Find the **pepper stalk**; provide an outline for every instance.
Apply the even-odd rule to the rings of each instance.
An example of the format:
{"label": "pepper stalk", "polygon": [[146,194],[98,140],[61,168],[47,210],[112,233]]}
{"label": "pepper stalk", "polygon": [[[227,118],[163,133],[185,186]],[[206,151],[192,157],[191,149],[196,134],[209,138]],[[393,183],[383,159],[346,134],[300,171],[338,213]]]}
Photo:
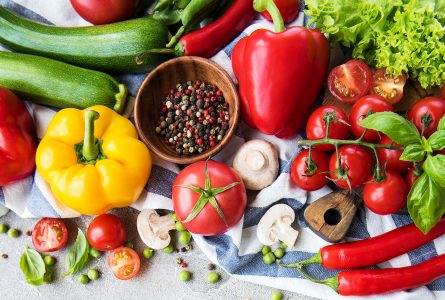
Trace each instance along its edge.
{"label": "pepper stalk", "polygon": [[272,18],[274,24],[275,30],[276,33],[281,32],[285,30],[285,27],[283,19],[279,10],[273,0],[254,0],[253,4],[254,8],[257,12],[261,12],[265,11],[269,12],[269,13]]}
{"label": "pepper stalk", "polygon": [[85,124],[84,135],[84,139],[81,143],[74,145],[77,156],[78,163],[85,164],[93,164],[100,160],[104,159],[106,157],[101,148],[101,141],[97,139],[94,135],[94,123],[101,115],[96,111],[90,109],[84,111],[84,120]]}

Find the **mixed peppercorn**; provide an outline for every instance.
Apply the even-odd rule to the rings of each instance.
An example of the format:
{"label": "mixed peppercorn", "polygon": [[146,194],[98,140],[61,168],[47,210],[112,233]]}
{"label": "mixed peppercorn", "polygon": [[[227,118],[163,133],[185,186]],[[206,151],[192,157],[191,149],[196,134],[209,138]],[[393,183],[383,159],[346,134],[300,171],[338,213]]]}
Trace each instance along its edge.
{"label": "mixed peppercorn", "polygon": [[169,147],[179,155],[187,156],[202,153],[211,148],[215,147],[224,137],[229,127],[229,104],[226,102],[222,91],[215,86],[199,80],[194,82],[190,81],[176,85],[176,87],[171,89],[162,104],[162,114],[155,129]]}

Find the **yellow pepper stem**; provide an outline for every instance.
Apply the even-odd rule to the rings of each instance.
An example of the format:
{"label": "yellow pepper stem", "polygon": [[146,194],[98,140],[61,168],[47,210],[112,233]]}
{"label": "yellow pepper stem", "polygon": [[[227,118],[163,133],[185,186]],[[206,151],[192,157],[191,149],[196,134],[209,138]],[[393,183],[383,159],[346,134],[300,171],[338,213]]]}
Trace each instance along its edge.
{"label": "yellow pepper stem", "polygon": [[100,117],[99,113],[93,110],[85,110],[85,127],[84,140],[82,150],[82,154],[85,159],[89,161],[95,160],[99,155],[99,148],[96,142],[96,139],[94,135],[94,121]]}

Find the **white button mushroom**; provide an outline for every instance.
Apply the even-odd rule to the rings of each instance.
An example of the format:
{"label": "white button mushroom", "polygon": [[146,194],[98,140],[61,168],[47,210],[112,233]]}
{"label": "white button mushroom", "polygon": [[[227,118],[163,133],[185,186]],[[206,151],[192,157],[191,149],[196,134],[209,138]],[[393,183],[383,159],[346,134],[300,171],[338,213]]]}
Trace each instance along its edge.
{"label": "white button mushroom", "polygon": [[260,190],[272,184],[278,175],[279,167],[278,155],[274,146],[270,143],[261,139],[256,139],[247,142],[241,146],[235,156],[233,164],[234,169],[236,169],[242,178],[247,189],[252,190]]}
{"label": "white button mushroom", "polygon": [[260,242],[265,245],[271,246],[280,241],[284,242],[291,249],[294,245],[298,236],[298,231],[292,228],[291,225],[295,219],[295,213],[293,209],[289,206],[284,204],[277,204],[269,209],[264,215],[259,222],[257,229],[257,236]]}
{"label": "white button mushroom", "polygon": [[137,226],[138,232],[143,242],[149,247],[153,249],[162,249],[166,247],[170,244],[171,238],[168,231],[175,229],[175,223],[170,214],[165,216],[159,216],[155,210],[151,209],[144,209],[139,213],[137,220]]}

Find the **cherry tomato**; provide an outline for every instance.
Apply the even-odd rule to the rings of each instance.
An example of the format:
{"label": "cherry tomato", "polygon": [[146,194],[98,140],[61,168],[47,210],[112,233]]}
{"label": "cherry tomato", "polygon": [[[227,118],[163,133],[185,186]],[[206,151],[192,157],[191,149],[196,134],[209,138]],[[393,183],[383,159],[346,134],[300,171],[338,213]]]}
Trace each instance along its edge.
{"label": "cherry tomato", "polygon": [[[404,172],[412,166],[412,162],[400,160],[400,157],[403,152],[402,150],[395,150],[380,148],[378,148],[377,151],[378,158],[381,165],[386,165],[386,169],[393,170],[399,172]],[[392,139],[387,136],[385,136],[377,143],[381,145],[392,144],[397,147],[399,147],[402,145],[395,143],[393,143]]]}
{"label": "cherry tomato", "polygon": [[80,16],[87,21],[95,25],[112,23],[128,19],[133,15],[140,0],[70,0],[73,7]]}
{"label": "cherry tomato", "polygon": [[126,240],[127,235],[125,227],[123,223],[120,218],[114,215],[110,214],[103,214],[96,217],[90,224],[88,228],[87,234],[87,238],[91,246],[98,250],[103,251],[111,250],[116,248],[122,246]]}
{"label": "cherry tomato", "polygon": [[[339,148],[338,151],[341,163],[341,167],[344,173],[339,180],[339,175],[331,172],[343,172],[337,167],[337,157],[336,153],[333,153],[329,162],[329,170],[331,173],[329,175],[337,186],[343,189],[353,189],[358,187],[368,179],[371,173],[373,164],[370,154],[362,147],[355,145],[346,145]],[[350,186],[348,184],[345,177],[349,178]]]}
{"label": "cherry tomato", "polygon": [[127,280],[131,279],[136,276],[139,272],[140,268],[140,258],[138,254],[132,249],[127,247],[120,247],[115,249],[109,254],[108,259],[108,265],[111,269],[115,277],[121,280]]}
{"label": "cherry tomato", "polygon": [[405,176],[405,182],[407,186],[408,190],[412,190],[411,189],[413,185],[417,180],[419,177],[420,176],[416,175],[416,171],[414,168],[410,168],[412,169],[409,169]]}
{"label": "cherry tomato", "polygon": [[[309,140],[316,140],[325,138],[326,132],[326,124],[324,120],[325,115],[335,113],[335,117],[339,119],[330,123],[329,133],[328,137],[335,139],[344,139],[348,138],[349,134],[349,126],[347,125],[348,119],[346,115],[340,108],[333,106],[321,106],[314,111],[310,116],[307,122],[306,129],[306,135]],[[324,151],[328,151],[334,149],[334,146],[325,144],[317,145],[316,148]],[[340,122],[341,119],[344,123]]]}
{"label": "cherry tomato", "polygon": [[328,183],[328,179],[326,178],[329,167],[329,159],[328,155],[324,152],[316,149],[312,149],[312,153],[311,160],[315,164],[316,170],[312,172],[310,166],[308,167],[308,162],[309,150],[305,149],[298,154],[292,163],[291,168],[290,174],[292,179],[297,186],[307,191],[312,191],[320,189]]}
{"label": "cherry tomato", "polygon": [[[393,108],[384,98],[377,95],[366,95],[359,99],[353,106],[350,113],[349,118],[349,123],[351,126],[351,130],[354,136],[358,138],[362,136],[365,131],[365,128],[359,125],[362,120],[372,113],[388,111],[393,111]],[[380,140],[380,133],[374,130],[367,130],[363,138],[364,141],[373,142]]]}
{"label": "cherry tomato", "polygon": [[[274,2],[279,10],[285,24],[287,24],[293,21],[297,18],[298,15],[300,10],[300,0],[274,0]],[[265,17],[267,20],[272,21],[272,19],[270,15],[267,11],[265,11],[261,13],[263,17]]]}
{"label": "cherry tomato", "polygon": [[32,235],[32,241],[34,246],[37,251],[42,252],[51,252],[59,250],[65,247],[68,239],[68,233],[67,228],[65,224],[61,219],[53,218],[42,218],[35,226]]}
{"label": "cherry tomato", "polygon": [[389,103],[394,104],[400,101],[403,96],[403,90],[407,79],[405,73],[395,78],[387,73],[385,68],[378,69],[373,75],[372,82],[372,86],[369,94],[376,94],[386,99]]}
{"label": "cherry tomato", "polygon": [[226,220],[226,224],[216,209],[210,202],[207,202],[194,218],[188,222],[184,222],[190,214],[193,208],[198,201],[201,194],[191,189],[183,186],[192,186],[204,189],[206,178],[205,172],[206,166],[206,161],[201,161],[192,164],[183,169],[176,178],[173,185],[172,196],[174,210],[177,217],[190,232],[205,235],[214,235],[224,233],[231,227],[237,224],[243,215],[246,207],[247,201],[246,191],[242,180],[236,171],[225,164],[213,161],[208,161],[207,165],[210,182],[212,189],[226,187],[234,183],[239,183],[223,192],[215,195],[216,201]]}
{"label": "cherry tomato", "polygon": [[392,214],[400,210],[405,205],[408,192],[405,182],[401,176],[401,175],[394,171],[387,170],[385,179],[380,182],[373,182],[374,176],[371,177],[365,185],[363,191],[363,199],[366,206],[372,211],[377,214],[383,215]]}
{"label": "cherry tomato", "polygon": [[352,59],[345,63],[336,67],[330,72],[328,79],[328,88],[332,95],[340,101],[349,104],[355,103],[358,99],[367,94],[370,89],[371,85],[372,72],[368,65],[360,60]]}
{"label": "cherry tomato", "polygon": [[437,130],[438,123],[445,113],[445,100],[443,99],[432,97],[427,97],[415,103],[411,108],[408,114],[407,119],[413,121],[414,124],[419,131],[422,132],[422,120],[425,125],[423,135],[428,138],[431,134]]}

